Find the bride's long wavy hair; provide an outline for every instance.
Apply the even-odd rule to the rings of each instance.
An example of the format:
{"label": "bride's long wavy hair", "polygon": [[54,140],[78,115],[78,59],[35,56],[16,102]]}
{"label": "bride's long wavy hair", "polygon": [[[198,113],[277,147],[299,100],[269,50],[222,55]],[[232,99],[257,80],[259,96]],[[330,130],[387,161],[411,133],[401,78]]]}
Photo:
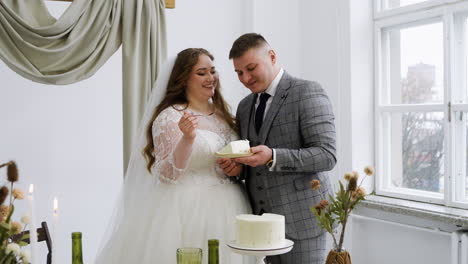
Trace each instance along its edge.
{"label": "bride's long wavy hair", "polygon": [[[152,126],[154,121],[163,110],[178,104],[189,106],[189,103],[186,94],[186,84],[190,76],[193,67],[197,64],[199,56],[206,55],[212,60],[214,60],[214,56],[206,50],[201,48],[189,48],[178,53],[168,82],[165,95],[161,102],[155,109],[151,119],[146,128],[146,135],[147,143],[143,150],[143,154],[147,163],[147,169],[151,174],[151,169],[155,162]],[[229,106],[225,101],[220,92],[221,88],[219,78],[212,99],[213,105],[215,108],[215,112],[219,114],[234,131],[237,131],[235,120],[235,118],[231,115]]]}

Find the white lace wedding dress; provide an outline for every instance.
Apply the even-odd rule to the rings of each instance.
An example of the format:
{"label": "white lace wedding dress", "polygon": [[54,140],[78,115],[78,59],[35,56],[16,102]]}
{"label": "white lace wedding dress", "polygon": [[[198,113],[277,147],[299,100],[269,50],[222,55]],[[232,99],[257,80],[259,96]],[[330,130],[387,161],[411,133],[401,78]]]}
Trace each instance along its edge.
{"label": "white lace wedding dress", "polygon": [[139,263],[176,264],[176,248],[191,247],[203,248],[203,263],[207,263],[208,248],[207,243],[209,239],[220,239],[220,263],[227,264],[251,263],[252,260],[231,252],[225,243],[235,239],[235,215],[251,212],[247,197],[240,184],[234,183],[226,177],[216,163],[216,158],[213,154],[232,140],[236,140],[237,136],[218,115],[204,116],[198,117],[199,125],[193,145],[192,152],[185,168],[178,168],[174,165],[177,158],[174,151],[182,135],[178,127],[178,122],[183,113],[170,107],[161,112],[153,124],[153,137],[156,161],[153,172],[154,177],[159,177],[159,182],[154,184],[150,193],[143,198],[138,206],[147,210],[141,210],[141,215],[121,216],[132,220],[126,221],[116,230],[97,257],[96,263],[128,264]]}

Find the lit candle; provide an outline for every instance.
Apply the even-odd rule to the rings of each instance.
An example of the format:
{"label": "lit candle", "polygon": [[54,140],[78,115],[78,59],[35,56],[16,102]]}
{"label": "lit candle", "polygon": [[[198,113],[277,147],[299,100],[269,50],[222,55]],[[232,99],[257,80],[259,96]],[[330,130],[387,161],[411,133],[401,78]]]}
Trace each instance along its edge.
{"label": "lit candle", "polygon": [[35,263],[36,249],[37,238],[37,234],[35,222],[34,201],[33,190],[34,192],[34,185],[30,183],[29,190],[28,200],[29,204],[29,208],[30,214],[29,212],[30,220],[30,241],[31,259],[30,263]]}
{"label": "lit candle", "polygon": [[58,201],[57,197],[54,197],[54,217],[57,217],[58,215]]}
{"label": "lit candle", "polygon": [[54,197],[53,205],[54,210],[53,217],[54,223],[53,221],[54,227],[54,235],[52,246],[53,246],[52,257],[53,260],[52,263],[57,263],[58,243],[57,239],[58,237],[58,201],[57,197]]}

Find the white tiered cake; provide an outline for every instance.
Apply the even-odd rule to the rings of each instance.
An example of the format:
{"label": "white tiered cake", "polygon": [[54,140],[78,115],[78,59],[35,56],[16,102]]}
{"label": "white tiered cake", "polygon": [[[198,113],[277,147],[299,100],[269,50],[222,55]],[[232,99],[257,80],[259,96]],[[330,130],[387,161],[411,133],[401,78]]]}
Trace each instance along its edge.
{"label": "white tiered cake", "polygon": [[255,248],[276,248],[283,247],[285,243],[285,218],[283,215],[271,214],[266,213],[260,216],[248,214],[244,214],[236,216],[236,243],[242,247]]}

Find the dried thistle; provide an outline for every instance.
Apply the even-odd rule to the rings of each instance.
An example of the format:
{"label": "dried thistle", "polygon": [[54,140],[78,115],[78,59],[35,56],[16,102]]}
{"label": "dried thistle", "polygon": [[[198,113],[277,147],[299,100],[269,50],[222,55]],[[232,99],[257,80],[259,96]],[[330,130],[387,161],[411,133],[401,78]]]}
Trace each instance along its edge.
{"label": "dried thistle", "polygon": [[364,187],[359,187],[356,191],[356,192],[359,196],[360,197],[365,197],[366,195],[366,191]]}
{"label": "dried thistle", "polygon": [[351,191],[352,192],[356,190],[357,186],[358,177],[357,172],[356,174],[352,174],[354,175],[350,178],[348,185],[348,191]]}
{"label": "dried thistle", "polygon": [[19,178],[18,169],[16,163],[13,161],[11,161],[7,168],[7,179],[12,183],[17,182]]}
{"label": "dried thistle", "polygon": [[316,210],[318,214],[320,214],[322,210],[326,209],[329,205],[329,202],[326,200],[322,200],[315,206],[314,207]]}
{"label": "dried thistle", "polygon": [[12,190],[12,195],[15,199],[20,200],[24,199],[24,192],[21,190],[16,188]]}
{"label": "dried thistle", "polygon": [[21,218],[21,222],[26,225],[30,224],[31,222],[31,217],[29,215],[25,215]]}
{"label": "dried thistle", "polygon": [[10,211],[10,207],[6,205],[0,205],[0,216],[6,218],[8,215]]}
{"label": "dried thistle", "polygon": [[319,180],[315,179],[311,181],[310,182],[310,188],[313,190],[318,190],[320,188],[321,184]]}
{"label": "dried thistle", "polygon": [[344,175],[344,179],[348,181],[352,178],[353,174],[348,172],[349,173],[345,173]]}
{"label": "dried thistle", "polygon": [[9,191],[8,187],[4,186],[3,185],[0,189],[0,205],[4,203],[9,193]]}
{"label": "dried thistle", "polygon": [[374,168],[371,166],[366,166],[364,169],[365,174],[369,176],[372,176],[374,173]]}
{"label": "dried thistle", "polygon": [[366,193],[365,189],[362,187],[358,187],[356,190],[351,193],[351,197],[353,200],[357,200],[356,199],[365,197]]}
{"label": "dried thistle", "polygon": [[329,207],[329,203],[328,200],[321,200],[317,206],[318,206],[322,209],[325,209],[328,205]]}
{"label": "dried thistle", "polygon": [[11,226],[10,230],[11,230],[13,234],[18,234],[22,232],[22,228],[23,228],[21,223],[14,221],[11,222]]}

